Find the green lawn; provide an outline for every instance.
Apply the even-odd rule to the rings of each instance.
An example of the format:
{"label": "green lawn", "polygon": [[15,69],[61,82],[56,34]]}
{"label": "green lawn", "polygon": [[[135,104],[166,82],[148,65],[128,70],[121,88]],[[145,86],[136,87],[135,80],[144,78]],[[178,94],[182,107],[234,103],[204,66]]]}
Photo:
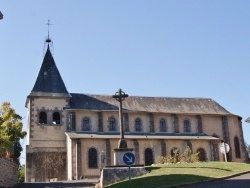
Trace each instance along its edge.
{"label": "green lawn", "polygon": [[196,163],[174,164],[162,164],[151,166],[146,168],[149,172],[148,174],[135,178],[134,178],[129,182],[128,180],[107,186],[107,188],[125,188],[129,187],[132,188],[136,187],[137,188],[161,188],[175,185],[179,185],[189,183],[204,181],[218,178],[225,177],[244,172],[250,171],[250,164],[241,163],[237,163],[227,162],[229,163],[221,162],[205,162],[201,163]]}

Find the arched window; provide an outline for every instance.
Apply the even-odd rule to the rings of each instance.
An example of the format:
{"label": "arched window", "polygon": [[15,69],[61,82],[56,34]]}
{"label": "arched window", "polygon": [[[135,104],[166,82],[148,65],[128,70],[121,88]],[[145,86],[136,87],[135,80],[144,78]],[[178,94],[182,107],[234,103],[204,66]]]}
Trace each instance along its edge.
{"label": "arched window", "polygon": [[54,112],[53,115],[53,124],[60,124],[60,114],[58,112]]}
{"label": "arched window", "polygon": [[199,160],[200,161],[206,161],[206,153],[204,149],[203,148],[199,148],[198,150],[197,148],[197,153],[200,153],[198,154]]}
{"label": "arched window", "polygon": [[82,131],[90,131],[90,119],[88,117],[84,117],[82,121]]}
{"label": "arched window", "polygon": [[110,117],[109,120],[109,131],[116,131],[116,119],[114,117]]}
{"label": "arched window", "polygon": [[90,148],[88,152],[88,167],[91,168],[97,168],[98,166],[97,154],[97,150],[94,148]]}
{"label": "arched window", "polygon": [[46,112],[43,111],[39,113],[39,124],[47,124],[47,116]]}
{"label": "arched window", "polygon": [[241,158],[240,146],[238,137],[235,137],[234,140],[235,154],[236,158]]}
{"label": "arched window", "polygon": [[141,119],[140,118],[136,118],[135,121],[135,131],[137,132],[141,132],[142,130],[141,125],[142,127],[141,123]]}
{"label": "arched window", "polygon": [[160,125],[159,124],[160,130],[160,132],[167,132],[167,128],[165,119],[161,119],[159,123]]}
{"label": "arched window", "polygon": [[184,120],[183,125],[183,132],[191,132],[190,121],[188,120]]}

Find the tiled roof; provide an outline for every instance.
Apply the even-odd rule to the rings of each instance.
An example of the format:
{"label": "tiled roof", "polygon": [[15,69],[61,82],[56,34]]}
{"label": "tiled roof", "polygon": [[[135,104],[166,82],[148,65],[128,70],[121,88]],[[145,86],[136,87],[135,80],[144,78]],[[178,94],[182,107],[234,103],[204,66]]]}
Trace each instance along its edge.
{"label": "tiled roof", "polygon": [[[134,111],[153,112],[177,114],[183,113],[187,114],[210,114],[227,115],[232,114],[229,112],[212,99],[198,98],[183,98],[161,97],[148,97],[130,96],[123,101],[123,109],[130,111]],[[70,95],[72,96],[70,105],[69,109],[102,110],[107,111],[118,110],[119,103],[110,95],[101,95],[79,94],[71,93]]]}
{"label": "tiled roof", "polygon": [[58,96],[70,96],[67,90],[60,74],[58,70],[53,57],[51,53],[48,44],[48,47],[43,61],[37,78],[34,86],[30,95],[31,96],[49,95]]}

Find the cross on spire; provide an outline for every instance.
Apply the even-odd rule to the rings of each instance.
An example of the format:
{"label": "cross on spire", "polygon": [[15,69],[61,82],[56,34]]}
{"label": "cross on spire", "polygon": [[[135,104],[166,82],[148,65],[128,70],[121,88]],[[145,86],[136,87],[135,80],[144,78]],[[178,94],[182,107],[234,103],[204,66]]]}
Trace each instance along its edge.
{"label": "cross on spire", "polygon": [[48,19],[48,21],[46,25],[48,25],[48,38],[49,36],[49,29],[50,25],[53,25],[50,23],[50,19]]}
{"label": "cross on spire", "polygon": [[48,26],[48,34],[47,38],[45,42],[50,43],[51,41],[50,36],[49,38],[49,33],[50,25],[53,25],[50,23],[50,19],[48,19],[48,21],[46,25]]}

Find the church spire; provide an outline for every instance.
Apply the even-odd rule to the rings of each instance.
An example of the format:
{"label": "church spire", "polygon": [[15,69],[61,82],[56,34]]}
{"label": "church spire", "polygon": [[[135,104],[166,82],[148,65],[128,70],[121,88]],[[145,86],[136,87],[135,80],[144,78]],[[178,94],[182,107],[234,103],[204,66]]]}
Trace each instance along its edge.
{"label": "church spire", "polygon": [[49,26],[51,25],[48,20],[48,35],[45,41],[48,45],[47,44],[47,48],[40,70],[34,86],[31,92],[30,96],[51,96],[66,97],[70,97],[70,95],[67,90],[61,76],[59,71],[56,65],[53,57],[50,50],[50,43],[52,42],[49,36]]}

